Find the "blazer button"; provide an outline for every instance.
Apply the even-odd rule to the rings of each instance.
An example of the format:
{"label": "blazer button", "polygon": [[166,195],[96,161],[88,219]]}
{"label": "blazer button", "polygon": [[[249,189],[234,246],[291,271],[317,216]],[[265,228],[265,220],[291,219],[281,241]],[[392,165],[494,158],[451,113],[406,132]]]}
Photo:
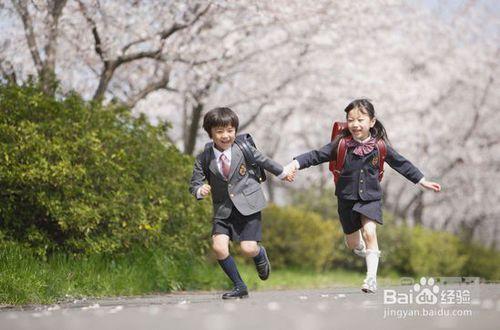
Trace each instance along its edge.
{"label": "blazer button", "polygon": [[360,183],[363,183],[363,180],[361,178]]}
{"label": "blazer button", "polygon": [[230,194],[230,197],[234,197],[234,194]]}
{"label": "blazer button", "polygon": [[228,187],[231,187],[231,184],[228,184]]}
{"label": "blazer button", "polygon": [[365,171],[361,170],[359,171],[362,173]]}
{"label": "blazer button", "polygon": [[364,192],[362,191],[364,190],[360,190],[360,193]]}

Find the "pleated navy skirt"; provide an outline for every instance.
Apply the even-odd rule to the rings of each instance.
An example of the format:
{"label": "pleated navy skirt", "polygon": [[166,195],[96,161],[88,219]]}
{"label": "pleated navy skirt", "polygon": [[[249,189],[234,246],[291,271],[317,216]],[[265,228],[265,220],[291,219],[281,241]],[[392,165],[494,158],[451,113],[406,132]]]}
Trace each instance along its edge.
{"label": "pleated navy skirt", "polygon": [[380,200],[369,201],[338,199],[338,212],[340,221],[345,234],[351,234],[362,228],[361,215],[382,225],[383,224],[382,215],[382,201]]}

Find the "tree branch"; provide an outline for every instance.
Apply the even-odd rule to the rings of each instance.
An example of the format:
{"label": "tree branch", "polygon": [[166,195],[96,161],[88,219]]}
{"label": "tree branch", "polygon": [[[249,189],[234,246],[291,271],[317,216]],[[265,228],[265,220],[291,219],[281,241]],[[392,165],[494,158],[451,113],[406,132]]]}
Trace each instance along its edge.
{"label": "tree branch", "polygon": [[[136,52],[131,54],[121,55],[112,60],[105,59],[102,49],[102,45],[97,30],[95,22],[89,18],[88,21],[92,24],[94,37],[96,44],[96,51],[104,62],[104,66],[100,76],[99,84],[94,94],[93,98],[94,100],[101,99],[106,91],[116,69],[123,64],[146,58],[159,59],[162,52],[163,46],[153,50]],[[169,29],[159,32],[158,34],[161,40],[165,40],[176,32],[186,28],[194,24],[206,13],[207,13],[211,5],[209,3],[204,9],[197,13],[193,19],[186,23],[174,23]],[[165,85],[165,79],[161,79],[161,80],[148,86],[147,88],[139,93],[145,96],[154,90],[160,88]],[[128,50],[133,45],[145,41],[145,39],[139,39],[126,45],[122,50]],[[130,103],[135,104],[139,101],[134,98]]]}
{"label": "tree branch", "polygon": [[172,90],[167,87],[170,79],[170,72],[172,71],[168,67],[164,72],[162,76],[159,80],[150,83],[138,93],[134,96],[129,99],[126,103],[126,105],[132,108],[142,99],[143,99],[152,92],[162,89]]}
{"label": "tree branch", "polygon": [[37,71],[40,77],[42,74],[43,66],[43,62],[39,53],[35,35],[33,25],[29,12],[27,4],[27,0],[12,0],[12,3],[19,14],[23,23],[26,39],[29,49]]}
{"label": "tree branch", "polygon": [[169,28],[159,33],[158,34],[162,40],[164,40],[168,38],[175,33],[188,27],[191,26],[197,22],[202,16],[206,14],[211,6],[209,3],[206,7],[199,12],[198,12],[192,20],[186,23],[175,23]]}
{"label": "tree branch", "polygon": [[239,130],[244,130],[258,118],[265,106],[269,105],[270,102],[269,101],[267,102],[263,102],[259,107],[248,120],[240,125]]}
{"label": "tree branch", "polygon": [[97,27],[95,20],[89,15],[85,6],[81,1],[78,1],[79,7],[81,12],[91,27],[92,30],[92,34],[94,38],[94,44],[95,44],[94,48],[96,52],[103,62],[106,64],[106,60],[104,54],[102,43]]}
{"label": "tree branch", "polygon": [[67,2],[67,0],[54,0],[49,3],[49,14],[51,17],[49,24],[49,37],[47,43],[45,47],[46,61],[46,66],[52,69],[55,69],[55,55],[56,49],[55,49],[58,32],[58,23],[63,9]]}
{"label": "tree branch", "polygon": [[118,57],[113,61],[116,66],[117,67],[125,63],[131,62],[140,59],[146,58],[150,58],[157,59],[161,54],[162,50],[160,47],[159,49],[148,51],[143,51],[127,55],[122,55]]}

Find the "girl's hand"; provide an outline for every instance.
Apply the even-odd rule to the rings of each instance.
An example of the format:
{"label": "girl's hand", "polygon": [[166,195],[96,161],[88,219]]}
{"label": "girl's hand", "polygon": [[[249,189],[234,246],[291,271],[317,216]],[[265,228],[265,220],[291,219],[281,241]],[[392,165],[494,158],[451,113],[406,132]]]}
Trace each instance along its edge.
{"label": "girl's hand", "polygon": [[439,183],[424,180],[419,184],[423,187],[427,189],[432,190],[436,192],[440,192],[441,191],[441,187]]}

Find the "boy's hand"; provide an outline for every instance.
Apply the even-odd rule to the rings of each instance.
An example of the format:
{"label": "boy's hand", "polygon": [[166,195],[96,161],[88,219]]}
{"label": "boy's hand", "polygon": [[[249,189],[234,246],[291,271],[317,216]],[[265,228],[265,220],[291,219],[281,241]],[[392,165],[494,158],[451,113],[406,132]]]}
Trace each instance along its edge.
{"label": "boy's hand", "polygon": [[207,184],[203,184],[199,189],[198,191],[199,193],[202,197],[206,197],[211,191],[211,186]]}
{"label": "boy's hand", "polygon": [[436,192],[440,192],[441,191],[441,187],[439,183],[424,180],[420,182],[420,184],[421,186],[427,189],[432,190]]}

